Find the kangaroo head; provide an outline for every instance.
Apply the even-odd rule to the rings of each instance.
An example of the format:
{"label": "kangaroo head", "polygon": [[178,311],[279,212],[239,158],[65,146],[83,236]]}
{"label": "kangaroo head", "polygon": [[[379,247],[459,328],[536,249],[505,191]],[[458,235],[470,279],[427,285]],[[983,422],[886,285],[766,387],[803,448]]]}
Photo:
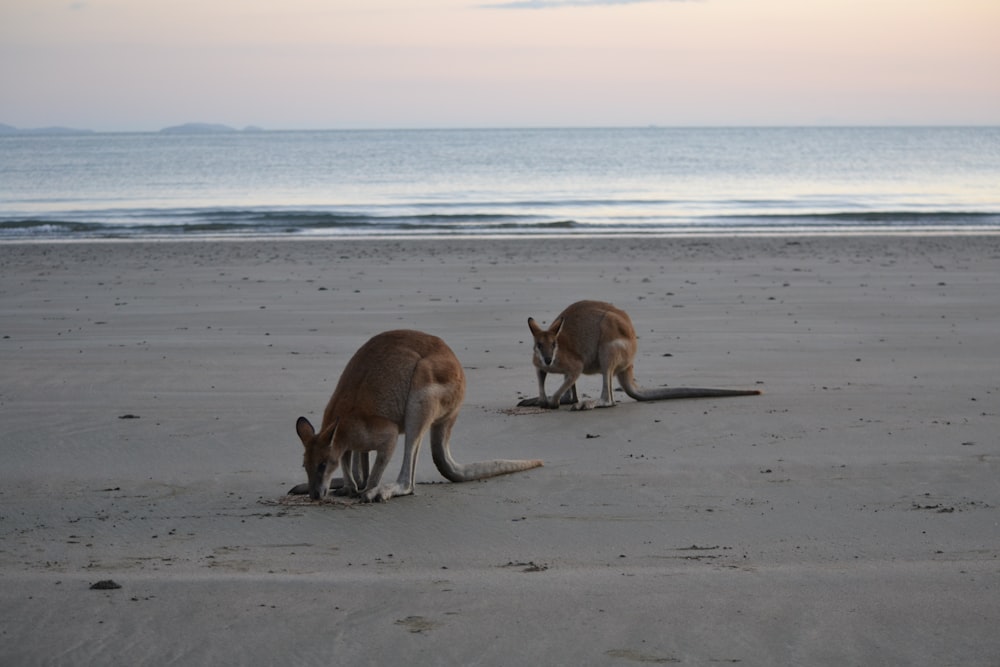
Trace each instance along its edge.
{"label": "kangaroo head", "polygon": [[296,431],[305,449],[303,463],[307,475],[309,494],[314,501],[324,497],[329,487],[330,482],[339,462],[339,456],[334,453],[333,441],[339,419],[335,419],[332,424],[317,434],[310,422],[304,417],[300,417],[296,424]]}
{"label": "kangaroo head", "polygon": [[563,318],[559,317],[552,323],[548,329],[543,329],[537,325],[533,318],[528,317],[528,324],[534,339],[534,353],[543,366],[549,366],[553,364],[557,353],[558,345],[558,336],[562,328],[563,322]]}

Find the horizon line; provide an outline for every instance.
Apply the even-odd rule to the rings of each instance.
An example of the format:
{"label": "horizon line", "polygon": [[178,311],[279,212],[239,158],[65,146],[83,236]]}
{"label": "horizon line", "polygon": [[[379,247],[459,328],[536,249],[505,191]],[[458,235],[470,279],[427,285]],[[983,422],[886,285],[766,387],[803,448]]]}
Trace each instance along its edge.
{"label": "horizon line", "polygon": [[62,125],[22,127],[0,122],[0,128],[10,128],[9,132],[0,129],[0,136],[50,135],[63,133],[90,134],[249,134],[267,132],[301,132],[451,131],[566,130],[667,129],[794,129],[907,128],[991,128],[1000,127],[1000,123],[935,123],[913,122],[885,123],[801,123],[668,124],[650,123],[646,124],[572,125],[497,125],[437,126],[430,125],[315,127],[310,128],[281,127],[269,128],[256,125],[233,126],[225,123],[191,122],[165,126],[157,129],[121,129],[95,130],[87,128]]}

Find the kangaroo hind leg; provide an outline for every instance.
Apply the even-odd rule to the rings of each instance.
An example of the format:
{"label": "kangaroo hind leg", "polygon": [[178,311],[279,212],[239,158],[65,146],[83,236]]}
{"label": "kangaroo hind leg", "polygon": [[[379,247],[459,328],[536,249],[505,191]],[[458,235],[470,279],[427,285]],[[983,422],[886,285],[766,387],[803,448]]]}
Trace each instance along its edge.
{"label": "kangaroo hind leg", "polygon": [[599,400],[590,399],[576,402],[572,409],[575,410],[588,410],[598,408],[613,407],[615,404],[613,393],[613,386],[612,382],[613,376],[613,371],[609,368],[602,368],[602,385],[601,396]]}

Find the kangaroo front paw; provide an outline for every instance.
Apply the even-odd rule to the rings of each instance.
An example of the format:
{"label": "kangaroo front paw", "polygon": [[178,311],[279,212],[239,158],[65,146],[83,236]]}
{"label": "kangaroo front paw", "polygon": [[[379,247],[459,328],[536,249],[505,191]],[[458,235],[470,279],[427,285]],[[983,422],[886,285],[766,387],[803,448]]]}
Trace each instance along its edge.
{"label": "kangaroo front paw", "polygon": [[360,494],[360,500],[365,503],[380,502],[384,502],[391,497],[391,493],[387,493],[387,489],[380,487],[366,491]]}
{"label": "kangaroo front paw", "polygon": [[555,410],[560,407],[560,402],[558,398],[554,397],[539,397],[537,400],[537,404],[538,406],[546,409]]}

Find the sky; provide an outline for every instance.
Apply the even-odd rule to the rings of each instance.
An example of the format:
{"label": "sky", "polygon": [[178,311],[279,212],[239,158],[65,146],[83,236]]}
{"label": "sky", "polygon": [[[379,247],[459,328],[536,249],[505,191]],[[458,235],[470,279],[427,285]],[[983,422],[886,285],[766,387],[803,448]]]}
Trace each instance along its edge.
{"label": "sky", "polygon": [[1000,0],[0,0],[0,122],[22,128],[61,126],[107,131],[151,131],[189,121],[272,129],[532,127],[575,126],[1000,125]]}

